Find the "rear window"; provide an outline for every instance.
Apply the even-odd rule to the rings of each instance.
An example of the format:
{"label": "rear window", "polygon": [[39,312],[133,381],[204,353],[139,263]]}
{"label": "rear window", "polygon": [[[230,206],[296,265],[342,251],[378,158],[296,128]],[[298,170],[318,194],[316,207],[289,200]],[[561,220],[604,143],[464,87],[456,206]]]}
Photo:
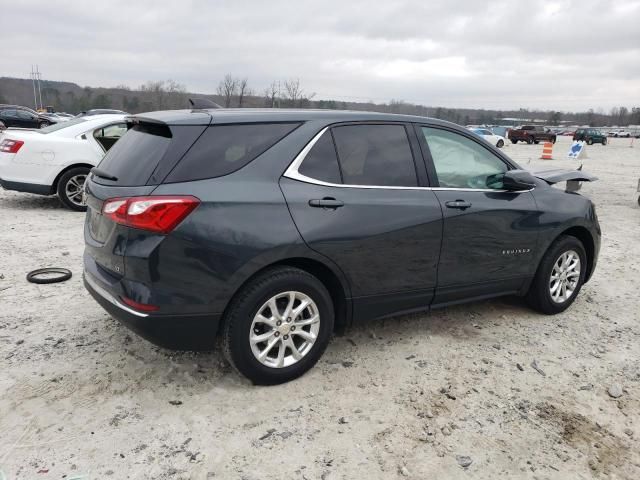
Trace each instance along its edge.
{"label": "rear window", "polygon": [[[168,127],[164,126],[148,124],[138,124],[129,129],[126,134],[122,136],[108,152],[98,166],[100,170],[116,177],[118,186],[134,186],[145,185],[156,167],[168,148],[171,141],[171,132]],[[94,176],[93,180],[99,183],[114,184],[110,181]]]}
{"label": "rear window", "polygon": [[411,149],[405,128],[401,125],[351,125],[336,127],[332,129],[336,146],[344,184],[376,186],[405,186],[410,187],[417,186],[417,178]]}
{"label": "rear window", "polygon": [[48,134],[54,132],[85,122],[87,120],[84,118],[74,118],[76,119],[66,121],[62,121],[58,123],[53,124],[47,127],[39,129],[39,133]]}
{"label": "rear window", "polygon": [[270,148],[296,128],[300,123],[258,123],[254,124],[242,124],[210,126],[206,130],[165,180],[171,183],[198,180],[223,176],[233,172],[243,167]]}

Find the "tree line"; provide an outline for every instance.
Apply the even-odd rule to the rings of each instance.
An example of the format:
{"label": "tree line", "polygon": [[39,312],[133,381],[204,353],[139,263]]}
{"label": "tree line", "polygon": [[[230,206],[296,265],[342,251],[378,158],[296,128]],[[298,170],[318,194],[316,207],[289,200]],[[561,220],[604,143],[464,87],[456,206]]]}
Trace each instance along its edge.
{"label": "tree line", "polygon": [[[46,81],[42,82],[42,95],[44,104],[53,106],[55,110],[76,113],[94,108],[112,108],[134,113],[157,110],[188,108],[188,98],[192,96],[205,97],[227,108],[315,108],[365,110],[426,116],[437,118],[464,125],[475,124],[504,124],[503,118],[513,118],[542,120],[551,125],[559,125],[562,121],[580,125],[603,126],[616,126],[640,125],[640,107],[616,107],[605,113],[602,109],[592,109],[582,112],[568,112],[521,109],[505,110],[451,108],[425,106],[394,99],[386,103],[356,102],[316,99],[316,94],[305,89],[298,78],[293,78],[273,81],[265,88],[254,88],[247,77],[237,76],[230,73],[225,75],[214,88],[215,94],[194,94],[187,92],[186,86],[174,80],[148,81],[134,89],[122,84],[112,88],[80,87],[73,83]],[[15,103],[30,106],[33,102],[31,81],[26,79],[16,79],[0,78],[0,103]]]}

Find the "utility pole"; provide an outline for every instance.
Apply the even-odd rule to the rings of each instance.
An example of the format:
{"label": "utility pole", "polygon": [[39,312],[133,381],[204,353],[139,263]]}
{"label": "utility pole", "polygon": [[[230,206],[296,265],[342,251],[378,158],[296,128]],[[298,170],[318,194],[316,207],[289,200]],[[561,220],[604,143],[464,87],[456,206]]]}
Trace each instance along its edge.
{"label": "utility pole", "polygon": [[37,81],[38,89],[40,104],[40,109],[43,109],[43,105],[41,91],[40,83],[41,77],[41,73],[39,72],[39,68],[37,64],[36,65],[36,69]]}
{"label": "utility pole", "polygon": [[36,93],[35,80],[36,79],[35,74],[34,66],[32,65],[30,76],[32,80],[34,96],[34,102],[35,110],[37,110],[38,109],[38,105]]}

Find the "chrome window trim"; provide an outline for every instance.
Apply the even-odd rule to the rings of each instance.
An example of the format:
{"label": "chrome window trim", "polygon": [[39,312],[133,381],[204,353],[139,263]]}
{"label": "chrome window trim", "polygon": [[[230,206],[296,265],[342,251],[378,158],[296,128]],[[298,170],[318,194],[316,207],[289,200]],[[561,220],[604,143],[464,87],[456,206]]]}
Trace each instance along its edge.
{"label": "chrome window trim", "polygon": [[304,175],[299,172],[299,168],[309,152],[326,131],[332,127],[328,126],[323,128],[320,132],[313,137],[294,159],[284,173],[284,177],[306,183],[329,187],[344,188],[371,189],[400,190],[416,190],[439,191],[458,191],[503,193],[507,192],[512,193],[521,193],[533,191],[533,189],[517,191],[490,189],[458,188],[450,187],[425,187],[417,186],[413,187],[403,186],[387,186],[367,185],[345,184],[336,184],[315,179]]}

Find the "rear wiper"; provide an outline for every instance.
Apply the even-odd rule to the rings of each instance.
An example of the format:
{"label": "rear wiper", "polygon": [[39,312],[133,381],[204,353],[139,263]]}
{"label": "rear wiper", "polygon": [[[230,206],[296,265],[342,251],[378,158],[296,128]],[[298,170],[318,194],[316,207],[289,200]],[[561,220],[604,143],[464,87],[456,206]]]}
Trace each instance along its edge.
{"label": "rear wiper", "polygon": [[109,180],[116,181],[118,180],[118,178],[108,173],[101,170],[96,167],[95,167],[90,170],[91,174],[92,173],[96,176]]}

